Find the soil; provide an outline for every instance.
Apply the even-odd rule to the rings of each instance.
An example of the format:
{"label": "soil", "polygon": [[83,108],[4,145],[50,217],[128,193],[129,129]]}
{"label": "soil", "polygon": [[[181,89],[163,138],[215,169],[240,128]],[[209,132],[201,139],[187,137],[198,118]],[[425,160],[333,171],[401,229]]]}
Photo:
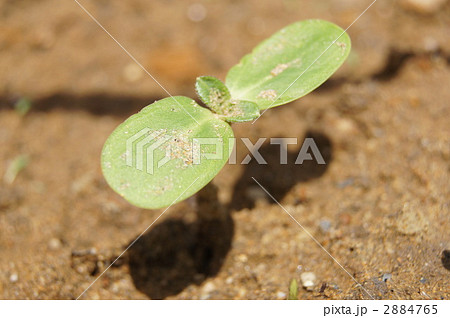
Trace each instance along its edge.
{"label": "soil", "polygon": [[[354,46],[348,62],[321,88],[294,103],[267,111],[255,124],[233,124],[237,138],[313,137],[327,164],[323,166],[313,161],[293,165],[301,144],[289,146],[288,165],[278,164],[278,148],[266,142],[261,151],[269,164],[228,165],[201,194],[173,206],[139,238],[140,234],[163,212],[134,208],[110,189],[101,174],[99,159],[103,143],[116,126],[131,114],[167,94],[148,75],[141,71],[116,43],[86,15],[74,1],[44,0],[0,1],[0,174],[2,178],[17,156],[28,156],[29,163],[12,181],[5,177],[0,184],[0,299],[76,299],[136,238],[140,239],[110,267],[80,298],[90,299],[286,299],[292,278],[300,281],[301,274],[312,271],[316,278],[312,287],[299,287],[299,299],[450,299],[449,179],[450,175],[450,89],[450,2],[440,1],[438,9],[423,10],[400,1],[378,1],[348,30]],[[195,76],[213,75],[223,79],[227,70],[257,43],[289,23],[309,18],[321,18],[347,27],[372,1],[339,1],[175,1],[89,1],[80,1],[171,94],[194,97]],[[22,117],[14,108],[14,103],[25,96],[32,101],[31,111]],[[262,184],[300,224],[298,224],[254,182],[252,177]],[[317,243],[321,244],[359,283],[355,282]],[[247,155],[244,145],[238,146],[238,162]]]}

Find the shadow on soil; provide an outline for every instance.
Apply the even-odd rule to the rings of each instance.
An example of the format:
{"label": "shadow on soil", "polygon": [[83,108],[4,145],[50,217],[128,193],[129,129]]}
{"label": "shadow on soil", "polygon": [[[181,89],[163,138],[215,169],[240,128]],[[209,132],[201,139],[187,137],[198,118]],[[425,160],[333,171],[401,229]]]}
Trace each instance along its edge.
{"label": "shadow on soil", "polygon": [[161,299],[180,293],[183,289],[192,284],[200,284],[207,278],[217,274],[230,248],[233,234],[233,222],[230,215],[226,221],[220,220],[200,221],[192,224],[188,224],[181,220],[167,220],[157,225],[147,234],[140,238],[134,246],[129,250],[128,255],[130,272],[135,286],[140,291],[153,299]]}
{"label": "shadow on soil", "polygon": [[[264,165],[259,164],[253,159],[245,166],[245,170],[235,184],[233,191],[232,201],[229,209],[238,211],[245,208],[252,209],[255,205],[256,196],[252,194],[252,189],[257,189],[261,194],[260,188],[251,177],[255,178],[276,200],[280,202],[290,190],[294,186],[299,183],[318,178],[324,174],[332,160],[332,144],[329,138],[325,135],[316,131],[308,131],[303,138],[298,140],[302,141],[307,138],[312,138],[317,146],[326,164],[318,164],[316,160],[306,160],[301,164],[295,164],[299,151],[300,146],[295,150],[291,150],[288,146],[287,157],[287,164],[280,164],[280,145],[265,143],[259,150],[260,155],[268,162]],[[310,148],[308,152],[314,158]],[[273,203],[272,199],[268,198],[269,202]],[[301,203],[301,200],[295,204]]]}
{"label": "shadow on soil", "polygon": [[192,284],[200,284],[209,277],[217,275],[231,246],[234,230],[234,224],[228,209],[220,204],[217,198],[218,188],[210,183],[196,195],[196,220],[189,223],[180,219],[168,219],[155,226],[136,243],[128,252],[128,258],[130,273],[136,288],[152,299],[161,299],[180,293],[183,289]]}
{"label": "shadow on soil", "polygon": [[[137,97],[138,96],[97,94],[85,95],[76,95],[65,93],[59,93],[36,99],[32,99],[32,105],[31,112],[45,112],[57,109],[65,111],[85,111],[95,115],[104,115],[124,117],[136,113],[144,107],[159,99],[159,96]],[[15,103],[19,100],[20,96],[0,96],[0,110],[5,109],[11,109]]]}

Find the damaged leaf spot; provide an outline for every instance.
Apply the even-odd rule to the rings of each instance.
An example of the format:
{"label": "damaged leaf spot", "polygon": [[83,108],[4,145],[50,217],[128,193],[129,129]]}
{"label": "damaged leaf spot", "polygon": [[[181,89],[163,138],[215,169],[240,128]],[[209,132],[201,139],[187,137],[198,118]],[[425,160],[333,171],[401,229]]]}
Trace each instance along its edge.
{"label": "damaged leaf spot", "polygon": [[276,76],[280,74],[290,66],[287,64],[281,64],[277,65],[271,72],[271,75],[274,76]]}
{"label": "damaged leaf spot", "polygon": [[257,97],[260,98],[273,101],[276,100],[277,96],[277,92],[275,90],[271,89],[272,90],[268,90],[262,91],[260,92]]}

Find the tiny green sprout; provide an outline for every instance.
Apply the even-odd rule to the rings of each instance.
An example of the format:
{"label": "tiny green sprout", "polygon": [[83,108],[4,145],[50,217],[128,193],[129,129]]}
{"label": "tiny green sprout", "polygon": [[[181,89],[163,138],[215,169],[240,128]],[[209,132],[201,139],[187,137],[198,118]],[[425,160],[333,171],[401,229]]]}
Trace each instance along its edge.
{"label": "tiny green sprout", "polygon": [[15,157],[8,166],[3,178],[4,182],[8,184],[12,184],[16,178],[19,173],[29,164],[29,157],[26,155],[20,155],[16,157]]}
{"label": "tiny green sprout", "polygon": [[306,20],[289,25],[261,43],[228,72],[225,83],[212,76],[204,76],[197,78],[195,87],[198,96],[206,108],[189,98],[180,96],[165,98],[145,107],[138,113],[130,117],[113,131],[104,145],[101,160],[103,173],[109,185],[129,202],[139,207],[151,209],[166,207],[190,197],[210,182],[219,172],[226,163],[233,150],[234,138],[230,123],[254,121],[267,109],[294,101],[309,93],[326,81],[345,61],[350,51],[351,44],[349,36],[339,27],[329,22],[320,20]]}
{"label": "tiny green sprout", "polygon": [[289,290],[288,300],[298,300],[298,283],[296,279],[292,279],[290,283]]}
{"label": "tiny green sprout", "polygon": [[17,113],[21,116],[25,116],[29,111],[30,110],[32,105],[31,101],[27,98],[26,97],[22,97],[14,104],[14,108]]}

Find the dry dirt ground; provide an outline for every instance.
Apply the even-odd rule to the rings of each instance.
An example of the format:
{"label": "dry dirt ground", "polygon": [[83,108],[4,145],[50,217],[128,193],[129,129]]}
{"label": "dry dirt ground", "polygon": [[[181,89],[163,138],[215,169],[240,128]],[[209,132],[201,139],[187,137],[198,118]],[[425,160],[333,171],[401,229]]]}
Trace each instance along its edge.
{"label": "dry dirt ground", "polygon": [[[301,166],[293,164],[300,145],[289,147],[288,165],[277,164],[278,149],[265,144],[262,151],[269,165],[228,165],[215,179],[219,204],[212,186],[196,197],[171,207],[81,298],[92,299],[286,299],[290,281],[309,271],[317,276],[313,288],[299,288],[299,299],[367,299],[371,297],[382,299],[450,299],[449,159],[450,95],[450,3],[443,0],[438,8],[412,8],[407,1],[379,1],[349,29],[354,48],[346,65],[317,91],[294,103],[268,111],[254,124],[234,125],[236,137],[313,137],[327,162],[326,167],[309,162]],[[121,121],[147,104],[167,95],[71,0],[0,0],[0,266],[0,299],[76,299],[162,211],[141,210],[128,204],[108,187],[100,172],[99,157],[105,139]],[[359,0],[333,1],[233,1],[131,0],[127,1],[85,0],[79,1],[174,95],[193,96],[194,77],[207,74],[224,78],[226,71],[258,42],[289,23],[309,18],[327,19],[345,28],[372,2]],[[267,188],[293,216],[361,285],[357,283],[332,260],[284,210],[263,194],[251,176]],[[27,156],[29,162],[12,183],[3,177],[17,156]],[[32,110],[23,117],[12,106],[23,96],[32,101]],[[222,218],[198,219],[198,212],[221,210]],[[239,159],[247,155],[244,147],[238,148]]]}

